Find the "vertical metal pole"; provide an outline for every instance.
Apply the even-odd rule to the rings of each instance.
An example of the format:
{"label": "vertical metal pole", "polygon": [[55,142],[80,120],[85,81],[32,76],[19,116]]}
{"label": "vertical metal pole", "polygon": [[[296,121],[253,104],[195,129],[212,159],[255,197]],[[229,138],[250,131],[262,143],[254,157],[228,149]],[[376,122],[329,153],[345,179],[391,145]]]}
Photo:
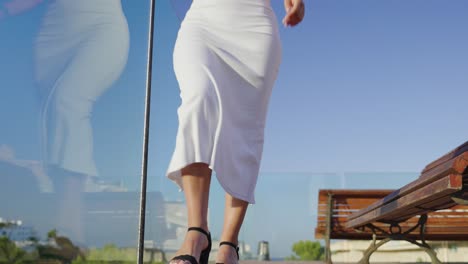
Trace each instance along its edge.
{"label": "vertical metal pole", "polygon": [[138,246],[137,250],[138,254],[137,261],[138,264],[143,264],[144,252],[144,243],[145,223],[146,201],[147,172],[148,158],[149,127],[150,119],[151,86],[152,77],[153,47],[155,4],[156,0],[150,0],[150,7],[149,20],[150,22],[148,34],[148,49],[147,66],[146,87],[145,106],[144,123],[143,146],[143,152],[142,165],[141,178],[140,201],[139,229]]}
{"label": "vertical metal pole", "polygon": [[328,196],[327,210],[326,219],[325,243],[325,263],[330,264],[332,263],[331,259],[330,238],[332,226],[333,205],[333,194],[329,193]]}

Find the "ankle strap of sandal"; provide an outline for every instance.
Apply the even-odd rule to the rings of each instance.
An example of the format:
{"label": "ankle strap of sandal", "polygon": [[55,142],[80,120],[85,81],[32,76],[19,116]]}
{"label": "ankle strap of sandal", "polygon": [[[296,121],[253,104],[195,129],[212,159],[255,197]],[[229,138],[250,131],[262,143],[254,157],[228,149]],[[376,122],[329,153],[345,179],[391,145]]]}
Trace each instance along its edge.
{"label": "ankle strap of sandal", "polygon": [[197,231],[202,233],[207,236],[207,237],[210,241],[211,235],[210,237],[210,233],[209,233],[200,227],[190,227],[189,226],[188,231]]}
{"label": "ankle strap of sandal", "polygon": [[239,258],[239,249],[238,245],[235,245],[234,243],[227,241],[223,241],[221,242],[220,242],[219,246],[226,245],[228,245],[232,247],[236,250],[238,260]]}

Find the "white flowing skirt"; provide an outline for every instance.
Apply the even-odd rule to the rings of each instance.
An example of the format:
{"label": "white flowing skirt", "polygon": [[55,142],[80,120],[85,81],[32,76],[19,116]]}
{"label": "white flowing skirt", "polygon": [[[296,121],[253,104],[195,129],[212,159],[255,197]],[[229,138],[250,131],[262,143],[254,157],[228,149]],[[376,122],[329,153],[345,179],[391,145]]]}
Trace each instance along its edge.
{"label": "white flowing skirt", "polygon": [[166,175],[176,182],[182,190],[181,169],[193,163],[206,163],[215,172],[219,182],[226,192],[237,198],[255,204],[254,191],[257,180],[263,148],[265,123],[268,105],[274,83],[276,79],[281,60],[281,46],[278,29],[277,20],[269,0],[194,0],[181,25],[176,42],[173,55],[175,73],[180,87],[181,104],[178,110],[179,124],[174,152]]}

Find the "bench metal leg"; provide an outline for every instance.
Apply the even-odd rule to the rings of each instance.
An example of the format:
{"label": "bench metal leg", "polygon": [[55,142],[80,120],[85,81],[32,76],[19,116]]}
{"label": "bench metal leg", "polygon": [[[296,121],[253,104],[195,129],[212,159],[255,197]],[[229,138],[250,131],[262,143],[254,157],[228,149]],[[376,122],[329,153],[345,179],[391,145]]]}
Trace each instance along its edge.
{"label": "bench metal leg", "polygon": [[[373,241],[366,251],[363,253],[363,257],[358,262],[358,264],[370,264],[370,258],[373,253],[380,247],[386,243],[392,240],[392,238],[388,237],[376,243],[376,239],[374,234],[374,236]],[[442,264],[442,263],[437,257],[437,255],[435,251],[427,244],[415,243],[420,247],[430,256],[432,264]],[[411,241],[408,240],[406,241],[416,244]]]}
{"label": "bench metal leg", "polygon": [[371,256],[379,247],[388,242],[391,241],[391,238],[386,238],[376,243],[376,236],[374,233],[373,238],[373,239],[370,245],[367,250],[363,253],[363,257],[359,260],[358,264],[369,264],[370,258]]}
{"label": "bench metal leg", "polygon": [[[437,257],[437,256],[436,252],[432,249],[430,245],[426,243],[425,238],[426,227],[427,219],[428,218],[427,214],[423,214],[425,215],[421,215],[417,225],[402,234],[401,234],[405,240],[420,247],[421,248],[430,256],[432,264],[442,264],[442,263]],[[405,236],[414,230],[419,227],[420,229],[420,234],[419,234],[421,242],[419,242],[413,239],[409,239]]]}
{"label": "bench metal leg", "polygon": [[[373,233],[373,240],[371,244],[368,249],[364,252],[362,257],[358,264],[369,264],[370,256],[381,246],[391,240],[404,240],[409,242],[420,247],[430,256],[432,264],[442,264],[442,262],[438,259],[435,251],[426,243],[425,238],[425,230],[427,219],[427,215],[421,215],[417,225],[404,232],[401,232],[401,228],[398,223],[391,223],[390,227],[388,232],[382,229],[371,224],[366,225],[366,227],[371,229]],[[420,229],[420,238],[421,242],[408,238],[409,234],[419,227]],[[376,244],[377,236],[378,231],[380,236],[386,237],[377,243]]]}
{"label": "bench metal leg", "polygon": [[452,194],[451,198],[456,204],[463,205],[468,205],[468,169],[467,169],[464,174],[463,177],[463,181],[464,181],[463,185],[462,190],[453,194]]}
{"label": "bench metal leg", "polygon": [[426,253],[430,256],[432,264],[442,264],[442,262],[438,259],[435,251],[428,245],[424,243],[427,246],[420,246],[421,248],[425,250]]}
{"label": "bench metal leg", "polygon": [[464,194],[456,194],[451,197],[451,198],[454,202],[460,205],[468,205],[468,199],[465,199],[467,198],[462,195]]}

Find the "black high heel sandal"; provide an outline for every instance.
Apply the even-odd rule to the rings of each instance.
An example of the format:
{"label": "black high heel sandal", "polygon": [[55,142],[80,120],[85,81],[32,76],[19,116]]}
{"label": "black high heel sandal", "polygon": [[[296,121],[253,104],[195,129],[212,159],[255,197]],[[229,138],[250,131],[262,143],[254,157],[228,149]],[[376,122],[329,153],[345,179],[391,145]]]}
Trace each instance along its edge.
{"label": "black high heel sandal", "polygon": [[[232,247],[236,250],[237,258],[239,261],[239,249],[238,245],[236,245],[233,243],[227,241],[224,241],[220,242],[219,246],[226,245],[228,245]],[[223,264],[225,263],[217,262],[215,263],[218,264]]]}
{"label": "black high heel sandal", "polygon": [[197,231],[202,233],[207,236],[208,242],[208,247],[201,251],[200,257],[200,261],[198,262],[193,256],[189,255],[182,255],[176,256],[169,261],[169,263],[175,260],[179,260],[188,261],[193,264],[208,264],[208,261],[212,245],[212,242],[210,233],[199,227],[192,227],[188,228],[188,231]]}

